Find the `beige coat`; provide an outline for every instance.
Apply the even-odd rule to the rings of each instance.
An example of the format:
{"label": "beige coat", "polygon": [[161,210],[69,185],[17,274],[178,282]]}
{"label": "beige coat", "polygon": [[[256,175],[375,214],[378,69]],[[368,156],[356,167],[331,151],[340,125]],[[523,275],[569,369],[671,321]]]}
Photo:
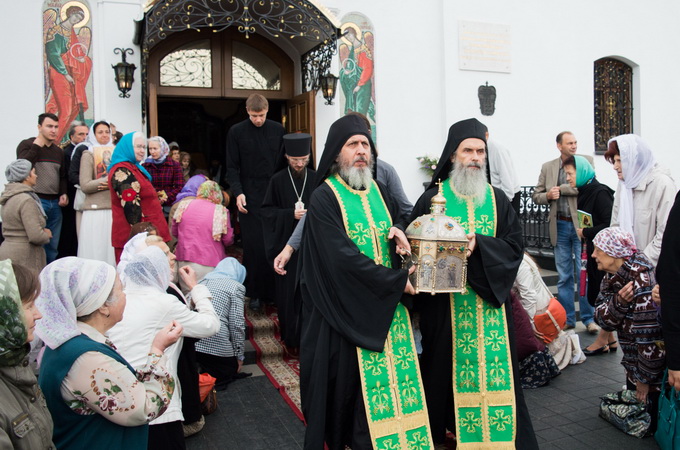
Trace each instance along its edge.
{"label": "beige coat", "polygon": [[0,199],[3,235],[5,239],[0,247],[0,259],[10,259],[14,262],[38,271],[42,270],[46,264],[46,255],[43,247],[50,239],[44,230],[46,219],[36,201],[29,193],[33,191],[32,187],[21,183],[8,183],[5,187],[5,191],[0,195]]}
{"label": "beige coat", "polygon": [[[557,185],[560,167],[560,158],[544,163],[541,170],[538,181],[532,196],[533,202],[540,205],[550,205],[549,218],[550,239],[553,246],[556,246],[557,236],[557,227],[556,223],[557,209],[557,200],[547,200],[547,192],[553,187]],[[578,228],[577,200],[578,190],[565,183],[560,186],[560,195],[567,197],[571,217],[575,228]],[[579,156],[583,156],[594,166],[593,160],[592,156],[584,155]]]}
{"label": "beige coat", "polygon": [[[94,156],[92,152],[86,150],[82,153],[79,178],[81,190],[87,195],[82,206],[83,211],[88,210],[111,209],[111,199],[108,187],[107,177],[103,177],[99,179],[94,179]],[[103,181],[108,188],[102,191],[97,188]]]}
{"label": "beige coat", "polygon": [[12,367],[0,367],[0,417],[0,448],[4,449],[8,448],[32,450],[55,448],[52,440],[53,422],[44,397],[37,384],[36,378],[26,358],[22,364]]}

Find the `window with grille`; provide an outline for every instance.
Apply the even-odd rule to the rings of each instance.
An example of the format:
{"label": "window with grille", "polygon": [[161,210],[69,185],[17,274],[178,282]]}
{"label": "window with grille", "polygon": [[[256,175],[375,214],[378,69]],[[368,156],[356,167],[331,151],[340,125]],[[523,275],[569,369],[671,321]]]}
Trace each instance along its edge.
{"label": "window with grille", "polygon": [[595,148],[596,154],[603,154],[607,149],[607,144],[609,139],[616,136],[633,132],[633,109],[632,96],[633,74],[632,67],[621,61],[611,58],[603,58],[594,62],[594,114]]}

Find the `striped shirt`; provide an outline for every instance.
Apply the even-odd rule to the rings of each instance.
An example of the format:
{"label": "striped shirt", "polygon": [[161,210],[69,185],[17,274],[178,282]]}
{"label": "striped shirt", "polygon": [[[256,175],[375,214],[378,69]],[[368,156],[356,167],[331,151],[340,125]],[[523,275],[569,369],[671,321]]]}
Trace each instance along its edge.
{"label": "striped shirt", "polygon": [[244,354],[245,323],[244,314],[244,305],[245,287],[236,281],[226,278],[202,280],[199,284],[206,285],[213,298],[212,304],[220,321],[220,330],[213,336],[202,339],[195,344],[195,351],[221,357],[230,357],[234,356],[241,358]]}

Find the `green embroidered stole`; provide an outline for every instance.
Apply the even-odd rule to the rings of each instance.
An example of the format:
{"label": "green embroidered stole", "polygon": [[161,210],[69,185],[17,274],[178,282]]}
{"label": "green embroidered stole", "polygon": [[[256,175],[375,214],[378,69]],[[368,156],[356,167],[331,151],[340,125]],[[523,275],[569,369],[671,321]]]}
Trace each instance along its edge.
{"label": "green embroidered stole", "polygon": [[[433,447],[425,398],[408,310],[400,303],[396,309],[382,354],[357,347],[362,391],[372,443],[375,450],[402,449],[429,449]],[[365,191],[353,190],[337,174],[328,178],[326,182],[332,189],[340,206],[346,232],[362,253],[382,266],[391,267],[388,238],[389,230],[392,224],[389,212],[375,182]]]}
{"label": "green embroidered stole", "polygon": [[[468,284],[466,294],[451,294],[451,311],[453,358],[453,383],[457,444],[458,448],[515,448],[516,423],[516,411],[513,372],[511,360],[505,307],[497,308],[482,299]],[[458,221],[466,231],[491,236],[496,235],[496,206],[494,192],[491,186],[487,187],[486,197],[483,205],[475,205],[472,200],[452,191],[451,184],[448,180],[443,183],[443,192],[446,199],[446,214]]]}

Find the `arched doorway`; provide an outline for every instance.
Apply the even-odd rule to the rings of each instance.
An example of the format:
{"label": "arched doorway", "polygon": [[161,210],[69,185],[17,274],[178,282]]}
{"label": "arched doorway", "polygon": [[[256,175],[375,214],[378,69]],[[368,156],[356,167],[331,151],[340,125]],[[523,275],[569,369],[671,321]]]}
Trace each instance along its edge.
{"label": "arched doorway", "polygon": [[[337,22],[314,0],[286,0],[265,4],[256,0],[231,0],[225,3],[206,0],[151,0],[147,6],[144,20],[139,23],[137,42],[142,46],[143,109],[149,133],[163,135],[168,141],[176,140],[206,164],[215,157],[224,162],[226,134],[231,125],[247,118],[244,103],[248,95],[258,92],[270,101],[269,118],[284,123],[288,131],[314,132],[315,92],[319,87],[320,76],[329,70],[339,31]],[[297,64],[291,55],[301,58]]]}
{"label": "arched doorway", "polygon": [[294,97],[294,64],[288,55],[266,38],[255,35],[248,38],[234,30],[228,29],[220,33],[203,34],[192,32],[177,33],[157,46],[148,59],[148,81],[150,88],[150,108],[149,117],[150,133],[161,135],[169,141],[177,141],[182,149],[190,152],[197,167],[206,169],[213,159],[223,164],[226,151],[226,134],[230,126],[247,118],[244,104],[246,97],[253,93],[260,93],[270,101],[269,119],[281,122],[287,122],[287,101]]}

